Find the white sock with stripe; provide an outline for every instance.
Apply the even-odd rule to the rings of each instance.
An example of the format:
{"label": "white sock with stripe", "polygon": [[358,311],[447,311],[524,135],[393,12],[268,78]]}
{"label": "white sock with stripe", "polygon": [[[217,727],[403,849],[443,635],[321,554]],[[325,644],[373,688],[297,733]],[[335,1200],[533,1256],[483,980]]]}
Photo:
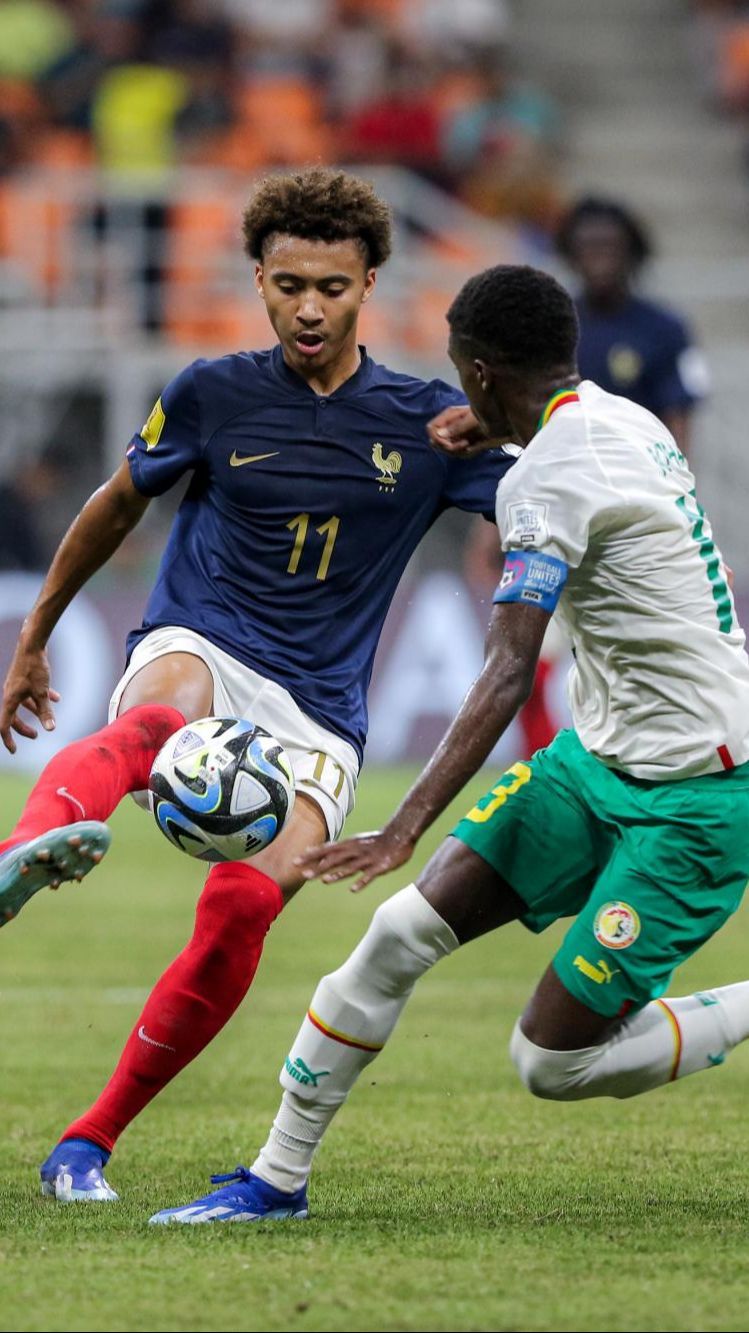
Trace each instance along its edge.
{"label": "white sock with stripe", "polygon": [[551,1051],[534,1045],[516,1025],[511,1042],[511,1054],[523,1082],[538,1096],[558,1100],[574,1100],[600,1096],[628,1098],[698,1071],[722,1065],[728,1052],[749,1036],[749,982],[743,982],[690,996],[653,1001],[623,1023],[610,1040],[600,1045],[571,1051]]}
{"label": "white sock with stripe", "polygon": [[413,883],[378,907],[367,933],[344,965],[321,981],[279,1077],[285,1093],[268,1139],[251,1170],[278,1189],[293,1192],[306,1183],[315,1151],[325,1131],[363,1069],[374,1059],[391,1034],[418,978],[459,945],[452,930],[419,892]]}

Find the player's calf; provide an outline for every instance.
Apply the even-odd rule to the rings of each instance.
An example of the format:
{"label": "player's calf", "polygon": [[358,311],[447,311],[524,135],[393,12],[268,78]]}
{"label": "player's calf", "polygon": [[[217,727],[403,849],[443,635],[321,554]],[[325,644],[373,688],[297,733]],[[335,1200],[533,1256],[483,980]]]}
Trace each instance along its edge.
{"label": "player's calf", "polygon": [[528,1038],[518,1021],[511,1038],[510,1053],[523,1083],[536,1097],[567,1101],[602,1096],[628,1098],[698,1071],[720,1066],[730,1051],[749,1036],[749,982],[743,982],[690,996],[653,1001],[621,1023],[613,1035],[597,1044],[569,1050],[546,1049]]}

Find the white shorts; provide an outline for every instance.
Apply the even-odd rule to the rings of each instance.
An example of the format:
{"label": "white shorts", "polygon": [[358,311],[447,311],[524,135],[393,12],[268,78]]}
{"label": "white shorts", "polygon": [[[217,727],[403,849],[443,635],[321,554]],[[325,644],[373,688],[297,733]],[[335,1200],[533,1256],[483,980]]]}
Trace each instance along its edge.
{"label": "white shorts", "polygon": [[213,715],[247,719],[262,726],[276,738],[287,752],[293,769],[297,790],[317,803],[323,813],[330,839],[340,836],[345,819],[353,808],[359,769],[358,755],[350,744],[308,717],[283,687],[249,668],[192,630],[179,627],[163,627],[151,631],[136,645],[127,668],[114,690],[109,707],[109,722],[116,717],[125,687],[142,667],[164,655],[181,652],[197,656],[206,664],[213,678]]}

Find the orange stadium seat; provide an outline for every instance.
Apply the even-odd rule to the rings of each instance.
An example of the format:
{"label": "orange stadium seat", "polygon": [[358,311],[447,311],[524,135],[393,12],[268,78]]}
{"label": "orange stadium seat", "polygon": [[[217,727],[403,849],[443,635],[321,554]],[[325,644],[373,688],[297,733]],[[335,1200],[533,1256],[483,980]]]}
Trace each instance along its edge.
{"label": "orange stadium seat", "polygon": [[43,185],[33,173],[7,177],[0,190],[0,253],[14,261],[43,301],[53,301],[72,275],[76,225],[81,204],[56,183],[71,170],[88,167],[93,159],[88,137],[71,131],[51,130],[40,134],[34,146],[33,165],[51,170]]}
{"label": "orange stadium seat", "polygon": [[290,164],[313,160],[329,160],[331,152],[331,135],[322,118],[320,95],[312,86],[299,79],[285,77],[273,78],[265,77],[248,83],[240,92],[234,104],[240,130],[250,137],[265,163]]}
{"label": "orange stadium seat", "polygon": [[247,264],[246,283],[237,288],[233,273],[225,269],[226,259],[236,256],[240,243],[236,199],[185,199],[170,210],[164,301],[164,333],[178,345],[223,351],[238,347],[269,345],[271,338],[264,307],[253,292],[251,265]]}
{"label": "orange stadium seat", "polygon": [[424,287],[411,293],[402,329],[402,342],[409,351],[426,359],[445,357],[447,341],[447,327],[445,316],[460,284],[451,285],[448,278],[444,285]]}
{"label": "orange stadium seat", "polygon": [[397,325],[393,321],[391,304],[381,299],[376,295],[362,310],[359,325],[359,341],[366,346],[369,354],[378,362],[393,356],[392,348],[400,343],[400,335]]}

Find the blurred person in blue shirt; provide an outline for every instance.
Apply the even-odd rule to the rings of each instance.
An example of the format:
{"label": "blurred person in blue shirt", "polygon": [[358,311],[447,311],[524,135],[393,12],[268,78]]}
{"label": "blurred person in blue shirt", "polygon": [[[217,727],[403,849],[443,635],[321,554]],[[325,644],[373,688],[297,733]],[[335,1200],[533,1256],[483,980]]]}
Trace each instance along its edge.
{"label": "blurred person in blue shirt", "polygon": [[707,367],[685,321],[673,311],[634,294],[642,267],[654,253],[647,232],[631,211],[613,199],[590,196],[575,203],[560,224],[556,239],[557,250],[582,283],[576,304],[580,328],[579,363],[582,377],[596,382],[604,390],[628,398],[653,412],[670,430],[683,453],[689,453],[691,413],[709,389]]}

